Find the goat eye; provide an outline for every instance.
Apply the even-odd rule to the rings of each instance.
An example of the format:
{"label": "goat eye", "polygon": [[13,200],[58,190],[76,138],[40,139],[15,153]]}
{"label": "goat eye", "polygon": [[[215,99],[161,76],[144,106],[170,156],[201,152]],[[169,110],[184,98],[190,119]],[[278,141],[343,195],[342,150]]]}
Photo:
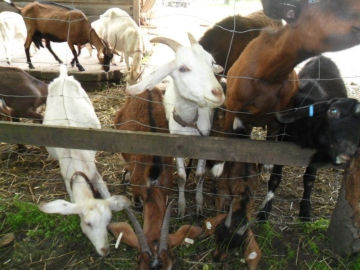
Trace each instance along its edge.
{"label": "goat eye", "polygon": [[92,224],[89,222],[85,224],[90,228],[92,228]]}
{"label": "goat eye", "polygon": [[328,112],[329,117],[336,118],[338,118],[340,115],[340,113],[338,109],[336,108],[330,108]]}
{"label": "goat eye", "polygon": [[191,70],[186,66],[184,65],[180,67],[179,70],[180,72],[185,73],[183,72],[188,72]]}

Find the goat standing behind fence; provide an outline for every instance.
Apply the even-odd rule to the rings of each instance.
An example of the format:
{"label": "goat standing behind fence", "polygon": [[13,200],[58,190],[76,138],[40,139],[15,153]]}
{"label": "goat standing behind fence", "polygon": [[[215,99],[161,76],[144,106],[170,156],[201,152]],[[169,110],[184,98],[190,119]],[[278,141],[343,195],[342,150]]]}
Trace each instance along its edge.
{"label": "goat standing behind fence", "polygon": [[[127,92],[134,95],[153,88],[157,84],[161,82],[166,76],[170,75],[172,79],[166,89],[164,101],[166,116],[169,121],[169,127],[170,133],[175,134],[202,136],[208,136],[212,125],[213,108],[220,106],[224,101],[225,97],[221,86],[215,77],[214,72],[222,72],[222,67],[216,65],[213,57],[202,48],[193,37],[190,33],[189,38],[192,47],[188,48],[181,45],[176,41],[161,37],[152,39],[151,42],[158,42],[169,46],[175,53],[175,59],[172,61],[158,68],[137,84],[133,85],[127,87]],[[186,177],[185,166],[183,157],[176,157],[177,164],[179,193],[179,215],[183,216],[185,213],[185,187]],[[196,176],[198,179],[196,196],[197,208],[197,213],[201,214],[203,200],[202,189],[204,178],[206,160],[198,160],[196,171]]]}
{"label": "goat standing behind fence", "polygon": [[[99,36],[103,39],[115,50],[119,53],[123,53],[126,65],[129,72],[129,83],[135,83],[139,77],[141,72],[141,63],[144,52],[144,45],[141,31],[139,27],[126,11],[116,8],[111,8],[101,15],[99,19],[92,23],[93,26]],[[130,63],[130,57],[132,60]]]}
{"label": "goat standing behind fence", "polygon": [[57,42],[67,42],[74,57],[71,63],[73,66],[74,62],[80,71],[84,71],[84,69],[78,60],[77,53],[74,46],[89,43],[95,46],[97,50],[97,56],[105,71],[109,70],[111,61],[113,54],[108,45],[99,37],[82,11],[74,9],[55,3],[43,3],[35,2],[27,4],[25,7],[21,8],[16,5],[10,0],[3,0],[15,8],[23,16],[27,30],[27,36],[25,44],[25,51],[29,68],[35,68],[31,62],[29,49],[32,42],[38,47],[43,47],[41,40],[45,38],[46,46],[50,52],[59,63],[63,63],[51,49],[50,41]]}
{"label": "goat standing behind fence", "polygon": [[[111,196],[104,181],[97,170],[95,162],[95,151],[63,148],[46,147],[51,156],[59,161],[61,174],[64,180],[71,202],[67,202],[63,200],[57,200],[41,205],[40,209],[47,213],[57,213],[65,215],[70,214],[79,214],[81,222],[82,231],[86,234],[95,247],[98,253],[102,256],[108,255],[109,251],[109,246],[107,234],[107,226],[111,220],[111,211],[119,211],[130,206],[130,201],[124,196]],[[49,95],[47,99],[46,108],[44,119],[44,124],[65,126],[100,128],[100,124],[90,100],[86,93],[79,83],[72,76],[68,76],[66,66],[60,65],[60,75],[49,84]],[[90,186],[93,186],[94,191],[98,191],[104,199],[95,199]]]}

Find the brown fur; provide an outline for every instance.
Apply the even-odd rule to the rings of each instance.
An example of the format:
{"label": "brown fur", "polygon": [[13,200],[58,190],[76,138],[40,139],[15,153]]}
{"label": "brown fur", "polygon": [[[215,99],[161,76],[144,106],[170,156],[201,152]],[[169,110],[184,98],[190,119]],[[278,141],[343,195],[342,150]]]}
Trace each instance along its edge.
{"label": "brown fur", "polygon": [[67,42],[74,56],[72,63],[75,61],[80,71],[84,70],[77,60],[77,53],[74,46],[89,43],[95,46],[98,52],[98,57],[105,71],[109,71],[109,64],[112,57],[112,53],[105,42],[103,42],[92,28],[90,23],[82,11],[45,3],[34,2],[26,5],[25,7],[21,8],[12,3],[12,6],[16,8],[23,17],[27,30],[27,37],[25,43],[25,50],[29,67],[33,68],[30,57],[29,50],[31,43],[34,42],[36,46],[41,46],[41,38],[46,39],[46,45],[57,61],[61,62],[61,61],[52,50],[50,46],[50,41],[59,42]]}
{"label": "brown fur", "polygon": [[[158,252],[161,229],[165,214],[168,196],[173,185],[173,175],[175,171],[172,157],[160,157],[161,167],[161,171],[159,179],[159,186],[151,186],[148,180],[151,166],[154,161],[153,156],[130,154],[123,153],[123,157],[128,163],[127,169],[131,175],[131,179],[132,189],[134,197],[140,197],[144,200],[143,217],[144,217],[143,230],[148,244],[152,253],[162,260],[163,270],[172,265],[174,260],[170,248],[182,244],[185,237],[195,238],[202,233],[202,229],[196,226],[184,225],[175,233],[168,235],[168,250],[161,253]],[[128,97],[125,103],[117,113],[115,119],[115,123],[118,129],[123,130],[150,132],[167,132],[168,126],[162,101],[162,93],[158,88],[151,91],[146,91],[140,95],[133,97]],[[116,237],[122,232],[125,243],[141,251],[137,236],[128,223],[112,223],[109,228]],[[138,260],[139,269],[149,269],[149,265],[151,257],[145,252],[140,252]],[[137,122],[128,122],[133,120]],[[155,129],[160,127],[161,130]]]}
{"label": "brown fur", "polygon": [[[202,38],[199,41],[203,48],[209,52],[215,59],[216,63],[224,67],[225,75],[229,69],[233,64],[250,41],[259,35],[262,30],[267,27],[274,27],[276,28],[282,26],[281,21],[274,20],[269,18],[261,11],[257,11],[245,17],[240,15],[230,16],[216,23],[214,27],[206,31]],[[240,32],[233,35],[234,24],[235,22],[235,31]],[[230,53],[226,64],[226,59],[230,48]]]}
{"label": "brown fur", "polygon": [[[162,133],[167,132],[168,126],[163,105],[162,104],[162,92],[156,88],[151,91],[146,91],[140,95],[133,97],[128,97],[125,103],[116,114],[114,121],[117,129],[122,130],[149,132],[153,131]],[[153,157],[148,155],[141,155],[122,153],[123,156],[128,165],[126,169],[131,175],[131,183],[133,184],[132,191],[135,198],[140,197],[146,202],[148,185],[145,178],[146,171],[153,162]],[[172,175],[174,172],[172,157],[161,157],[161,163],[164,164],[164,168],[161,173],[160,179],[160,184],[166,188],[172,187]],[[155,127],[150,127],[151,123],[150,116],[156,121]],[[169,193],[169,189],[164,189],[165,194]],[[151,116],[149,112],[151,109]]]}
{"label": "brown fur", "polygon": [[19,121],[19,118],[31,118],[41,123],[43,116],[35,111],[41,105],[45,103],[48,93],[48,85],[45,83],[37,79],[21,69],[12,67],[0,67],[0,96],[5,102],[8,108],[1,106],[1,112],[8,116],[8,117],[14,121]]}
{"label": "brown fur", "polygon": [[[256,38],[251,41],[230,69],[228,73],[226,108],[230,110],[251,112],[257,116],[270,112],[278,111],[286,108],[291,98],[296,92],[298,88],[297,76],[293,69],[295,65],[309,57],[327,51],[335,51],[350,47],[360,43],[360,19],[360,2],[355,0],[342,1],[332,0],[310,5],[304,9],[295,26],[286,25],[278,30],[265,30]],[[235,114],[228,112],[225,118],[225,130],[231,130]]]}

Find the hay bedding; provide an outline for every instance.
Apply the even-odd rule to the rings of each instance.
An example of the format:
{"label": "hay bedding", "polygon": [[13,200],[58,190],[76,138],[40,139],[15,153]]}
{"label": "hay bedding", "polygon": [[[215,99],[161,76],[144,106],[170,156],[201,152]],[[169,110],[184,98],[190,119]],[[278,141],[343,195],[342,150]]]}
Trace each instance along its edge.
{"label": "hay bedding", "polygon": [[[68,198],[59,170],[58,163],[47,158],[47,153],[44,147],[27,146],[29,150],[25,153],[16,154],[15,146],[2,143],[0,147],[1,152],[0,169],[0,198],[11,200],[16,195],[21,201],[36,203],[53,200],[59,198]],[[46,239],[40,242],[32,243],[32,239],[27,237],[16,240],[21,241],[14,246],[17,250],[25,256],[18,263],[14,261],[8,264],[11,269],[26,262],[29,266],[33,260],[31,256],[37,256],[37,262],[34,267],[40,266],[44,269],[56,262],[61,261],[65,268],[77,269],[79,267],[109,269],[116,269],[121,262],[134,263],[136,252],[121,245],[121,251],[113,250],[109,258],[102,259],[97,256],[89,241],[84,237],[84,243],[65,244],[59,239],[53,239],[51,243],[46,243]],[[302,178],[303,168],[284,167],[284,180],[278,190],[273,206],[273,211],[270,219],[274,225],[284,229],[297,222],[296,218],[298,214],[299,201],[302,195]],[[316,220],[321,217],[329,218],[334,207],[343,174],[342,170],[327,169],[319,171],[312,196],[313,216]],[[113,121],[115,113],[124,102],[125,98],[123,87],[115,86],[103,90],[89,93],[91,99],[103,128],[113,128]],[[119,153],[97,152],[97,159],[98,169],[107,183],[112,194],[122,194],[126,193],[131,197],[131,191],[128,187],[128,183],[121,183],[121,179],[124,163]],[[213,185],[212,181],[206,181],[204,186],[205,196],[205,216],[211,216],[216,213],[213,202]],[[255,196],[256,200],[255,210],[266,192],[266,184],[269,174],[262,173],[260,186]],[[186,193],[188,210],[194,211],[194,192]],[[187,184],[187,190],[194,190],[196,184],[190,179]],[[173,213],[172,225],[177,227],[180,221],[174,217],[177,215]],[[211,255],[207,251],[200,256],[206,256],[205,260],[211,262]],[[185,258],[180,260],[186,261],[198,258],[199,254],[193,254],[195,258]],[[1,265],[7,258],[0,255]],[[44,253],[38,254],[34,251],[38,248]],[[193,216],[188,216],[185,220],[193,220]],[[79,250],[79,245],[87,247]],[[46,258],[55,258],[47,261]]]}

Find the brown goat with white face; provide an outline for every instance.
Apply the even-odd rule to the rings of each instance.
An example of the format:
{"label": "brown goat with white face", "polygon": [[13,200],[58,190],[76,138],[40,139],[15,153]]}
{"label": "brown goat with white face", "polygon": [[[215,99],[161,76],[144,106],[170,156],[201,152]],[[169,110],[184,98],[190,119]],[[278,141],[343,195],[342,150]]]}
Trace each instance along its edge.
{"label": "brown goat with white face", "polygon": [[[123,153],[123,157],[128,163],[127,170],[130,174],[132,187],[133,197],[143,199],[143,214],[144,218],[143,229],[130,209],[128,212],[129,217],[134,227],[134,231],[128,223],[123,222],[110,224],[109,228],[116,237],[123,233],[122,239],[124,243],[139,250],[138,265],[139,269],[171,269],[174,263],[174,259],[170,248],[182,244],[186,237],[194,238],[202,233],[202,229],[196,226],[184,225],[175,234],[169,234],[169,226],[171,206],[167,206],[168,196],[173,185],[173,177],[175,170],[172,157],[164,157],[144,155],[128,154]],[[116,113],[115,123],[118,129],[125,130],[155,132],[166,132],[168,124],[165,115],[164,107],[162,103],[162,93],[158,88],[151,91],[146,91],[140,95],[127,98],[125,105]]]}
{"label": "brown goat with white face", "polygon": [[82,11],[64,6],[54,3],[44,3],[34,2],[29,4],[22,8],[17,6],[10,0],[4,0],[18,10],[19,13],[23,16],[27,30],[27,37],[25,43],[25,51],[29,68],[34,68],[31,62],[29,50],[32,42],[34,42],[37,47],[42,47],[41,39],[45,39],[47,48],[58,62],[63,63],[52,50],[50,45],[50,41],[57,42],[67,42],[72,52],[74,57],[71,62],[72,66],[75,62],[80,72],[85,70],[84,69],[78,60],[76,51],[74,46],[89,43],[95,46],[98,52],[98,58],[105,71],[109,70],[110,62],[113,56],[113,52],[109,48],[107,44],[101,39],[99,37]]}

